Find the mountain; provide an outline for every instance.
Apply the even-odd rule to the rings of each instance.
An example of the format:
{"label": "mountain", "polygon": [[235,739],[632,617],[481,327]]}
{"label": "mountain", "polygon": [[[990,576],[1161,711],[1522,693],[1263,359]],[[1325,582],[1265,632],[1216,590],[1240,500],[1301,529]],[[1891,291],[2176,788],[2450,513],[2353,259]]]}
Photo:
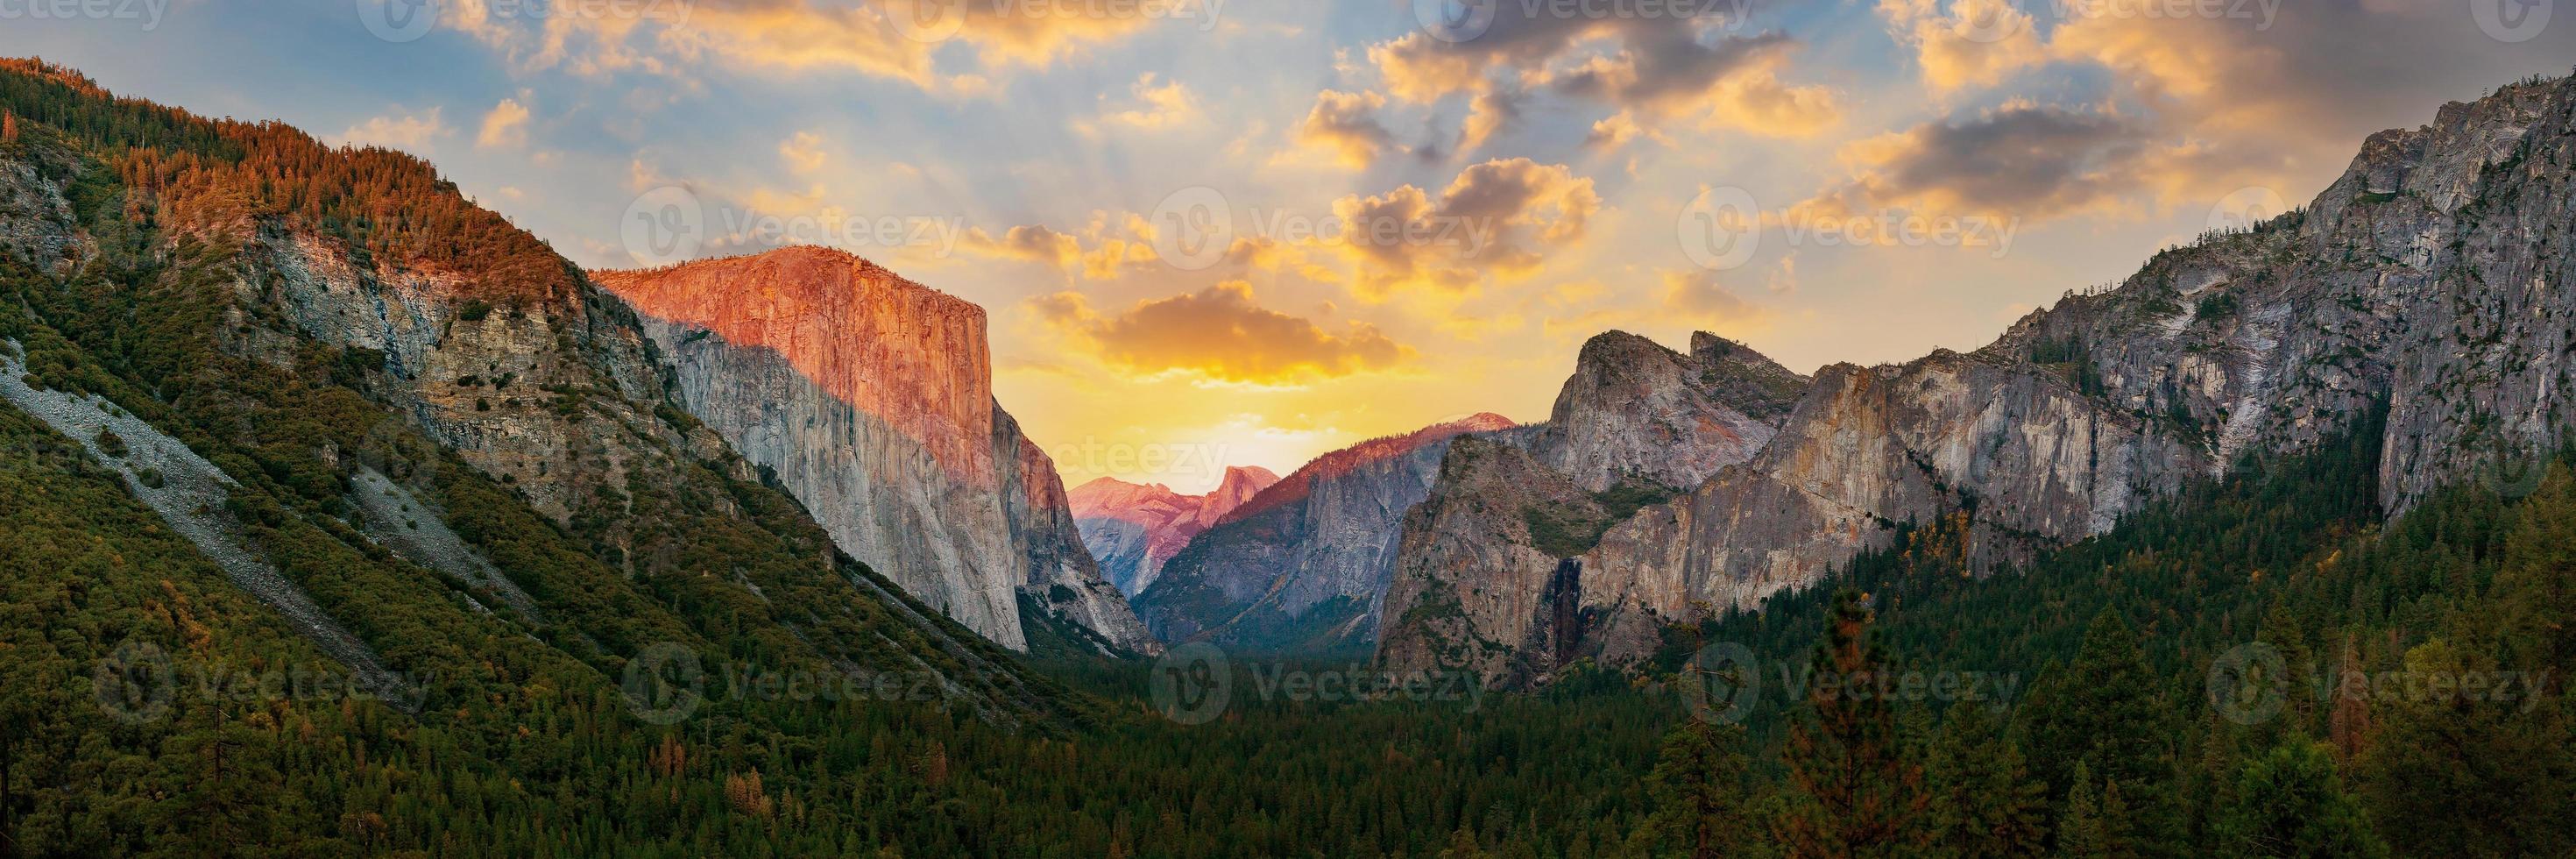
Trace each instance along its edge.
{"label": "mountain", "polygon": [[[287,620],[217,645],[129,623],[83,650],[136,641],[171,650],[220,648],[352,671],[393,708],[445,729],[471,718],[544,725],[577,699],[584,721],[630,723],[616,681],[677,661],[756,660],[762,669],[830,677],[919,677],[924,698],[1010,726],[1064,725],[1071,715],[1061,689],[834,548],[794,499],[760,484],[758,471],[664,393],[677,383],[632,311],[534,238],[465,200],[424,162],[387,150],[330,148],[283,124],[215,121],[111,94],[59,66],[0,61],[0,108],[18,134],[0,145],[0,351],[10,365],[4,412],[24,431],[70,439],[58,467],[108,477],[129,496],[93,500],[62,484],[36,498],[106,540],[184,543],[185,564],[137,572],[120,560],[86,569],[107,612],[129,576],[161,577],[168,594],[141,599],[263,604]],[[494,751],[492,771],[439,777],[506,778],[561,766]]]}
{"label": "mountain", "polygon": [[[1581,624],[1566,590],[1579,584],[1578,569],[1563,559],[1596,545],[1606,530],[1648,505],[1662,503],[1757,455],[1811,382],[1744,345],[1705,332],[1693,335],[1691,354],[1677,353],[1645,338],[1614,330],[1585,344],[1547,422],[1527,432],[1457,442],[1448,450],[1431,493],[1402,520],[1397,567],[1385,600],[1388,611],[1379,637],[1381,657],[1395,665],[1471,666],[1486,675],[1554,670],[1556,660],[1517,664],[1514,650],[1481,643],[1530,639],[1536,651],[1550,652]],[[1641,622],[1592,635],[1649,648],[1659,640],[1660,626]],[[1482,650],[1458,653],[1458,641]]]}
{"label": "mountain", "polygon": [[1103,477],[1076,488],[1070,493],[1073,512],[1087,548],[1098,561],[1104,575],[1121,593],[1134,597],[1159,577],[1161,566],[1193,537],[1280,480],[1276,474],[1260,467],[1229,467],[1219,486],[1205,495],[1182,495],[1161,484],[1140,485]]}
{"label": "mountain", "polygon": [[1938,533],[1972,568],[1987,569],[2106,531],[2143,505],[2243,461],[2303,452],[2386,411],[2378,496],[2392,513],[2410,508],[2434,488],[2495,472],[2514,473],[2564,440],[2571,417],[2563,392],[2576,382],[2576,298],[2567,291],[2576,228],[2576,85],[2564,79],[2511,85],[2475,103],[2445,105],[2431,125],[2373,135],[2342,177],[2300,212],[2161,253],[2116,289],[2067,298],[2018,322],[1993,344],[1968,355],[1944,351],[1899,366],[1825,368],[1760,452],[1669,503],[1646,508],[1579,551],[1521,558],[1501,577],[1456,561],[1495,548],[1442,507],[1422,512],[1406,558],[1420,630],[1390,638],[1380,657],[1399,672],[1462,667],[1497,681],[1578,658],[1631,662],[1652,645],[1635,632],[1813,585],[1861,552],[1889,546],[1906,527]]}
{"label": "mountain", "polygon": [[754,256],[694,262],[652,271],[593,272],[590,277],[637,308],[646,334],[676,372],[675,398],[809,507],[844,552],[889,574],[909,592],[1005,647],[1027,649],[1019,603],[1025,598],[1124,649],[1153,651],[1155,644],[1085,550],[1061,482],[1050,460],[993,400],[985,312],[975,304],[929,289],[843,251],[793,246]]}
{"label": "mountain", "polygon": [[1374,637],[1377,606],[1393,568],[1396,528],[1405,510],[1422,501],[1449,440],[1468,433],[1510,430],[1515,423],[1495,414],[1479,414],[1398,436],[1375,439],[1319,457],[1222,517],[1164,564],[1160,576],[1137,596],[1136,609],[1150,630],[1167,642],[1206,640],[1259,650],[1324,650],[1363,646]]}

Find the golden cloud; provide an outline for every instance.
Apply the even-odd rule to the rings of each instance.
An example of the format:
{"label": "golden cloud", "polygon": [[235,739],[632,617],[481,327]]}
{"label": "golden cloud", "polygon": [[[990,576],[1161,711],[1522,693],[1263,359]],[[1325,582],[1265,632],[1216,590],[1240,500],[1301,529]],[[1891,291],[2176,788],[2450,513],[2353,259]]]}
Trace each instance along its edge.
{"label": "golden cloud", "polygon": [[1379,195],[1345,197],[1332,205],[1343,232],[1334,242],[1357,268],[1356,290],[1364,299],[1381,300],[1399,292],[1417,288],[1456,292],[1470,291],[1487,276],[1516,277],[1533,273],[1549,254],[1581,242],[1590,219],[1599,212],[1602,202],[1591,179],[1577,176],[1566,165],[1543,165],[1526,158],[1490,161],[1466,168],[1437,198],[1410,184]]}
{"label": "golden cloud", "polygon": [[1307,319],[1260,307],[1249,282],[1229,281],[1195,293],[1142,302],[1118,314],[1105,316],[1094,311],[1080,293],[1062,292],[1032,300],[1029,306],[1041,321],[1113,368],[1144,374],[1183,373],[1218,382],[1280,385],[1391,368],[1411,358],[1415,351],[1390,339],[1372,325],[1353,321],[1335,333]]}
{"label": "golden cloud", "polygon": [[1299,142],[1309,147],[1333,154],[1342,165],[1356,169],[1368,167],[1383,151],[1400,148],[1391,133],[1375,116],[1388,103],[1384,96],[1373,92],[1353,93],[1327,89],[1319,93],[1299,132]]}

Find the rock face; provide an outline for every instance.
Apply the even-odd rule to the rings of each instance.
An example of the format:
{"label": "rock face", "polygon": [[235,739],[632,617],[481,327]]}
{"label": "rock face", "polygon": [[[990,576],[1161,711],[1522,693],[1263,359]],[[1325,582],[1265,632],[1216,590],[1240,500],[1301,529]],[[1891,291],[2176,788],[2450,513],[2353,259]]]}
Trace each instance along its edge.
{"label": "rock face", "polygon": [[1769,443],[1809,382],[1749,348],[1704,332],[1694,336],[1692,353],[1684,356],[1638,336],[1611,331],[1586,343],[1546,425],[1488,440],[1462,440],[1452,446],[1427,501],[1407,515],[1379,647],[1382,660],[1401,669],[1442,668],[1473,671],[1487,677],[1543,677],[1587,647],[1652,648],[1658,631],[1652,622],[1622,622],[1615,635],[1596,629],[1599,610],[1585,603],[1587,582],[1574,556],[1600,543],[1605,530],[1646,506],[1688,491],[1729,467],[1746,462]]}
{"label": "rock face", "polygon": [[1330,651],[1364,647],[1373,641],[1385,591],[1392,576],[1402,516],[1426,497],[1450,441],[1464,434],[1510,430],[1515,424],[1499,415],[1481,414],[1400,436],[1377,439],[1319,457],[1228,514],[1165,563],[1161,574],[1135,601],[1148,628],[1165,641],[1210,640],[1229,646],[1268,651]]}
{"label": "rock face", "polygon": [[[1579,555],[1558,559],[1514,556],[1486,544],[1513,536],[1490,522],[1460,524],[1459,505],[1427,506],[1407,540],[1406,572],[1421,574],[1422,633],[1380,653],[1395,670],[1467,669],[1499,682],[1532,678],[1569,658],[1632,659],[1643,653],[1637,629],[1694,617],[1695,605],[1749,607],[1779,590],[1811,586],[1859,552],[1888,544],[1903,521],[1957,530],[1973,560],[1991,566],[2105,531],[2144,503],[2247,458],[2296,452],[2359,426],[2386,404],[2380,502],[2396,513],[2443,485],[2479,480],[2510,493],[2521,463],[2565,441],[2571,417],[2564,393],[2576,380],[2576,255],[2576,83],[2564,79],[2514,85],[2476,103],[2446,105],[2430,127],[2374,135],[2344,175],[2303,211],[2161,254],[2117,289],[2068,298],[2015,324],[1998,342],[1967,356],[1944,351],[1902,366],[1826,368],[1762,451],[1669,504],[1643,509]],[[1551,560],[1566,565],[1543,582],[1530,573]],[[1532,618],[1574,618],[1539,631]]]}
{"label": "rock face", "polygon": [[1219,487],[1204,495],[1182,495],[1161,484],[1139,485],[1104,477],[1075,488],[1070,494],[1072,509],[1085,543],[1107,579],[1122,593],[1133,598],[1158,578],[1162,565],[1196,536],[1279,480],[1276,474],[1258,467],[1229,467]]}
{"label": "rock face", "polygon": [[1069,503],[1050,460],[992,400],[984,311],[843,252],[793,247],[750,257],[692,263],[652,272],[595,272],[594,280],[635,305],[645,333],[676,371],[675,396],[684,406],[804,503],[844,551],[890,576],[912,594],[999,644],[1025,649],[1018,599],[1021,594],[1126,648],[1154,647],[1120,595],[1103,582],[1075,527]]}

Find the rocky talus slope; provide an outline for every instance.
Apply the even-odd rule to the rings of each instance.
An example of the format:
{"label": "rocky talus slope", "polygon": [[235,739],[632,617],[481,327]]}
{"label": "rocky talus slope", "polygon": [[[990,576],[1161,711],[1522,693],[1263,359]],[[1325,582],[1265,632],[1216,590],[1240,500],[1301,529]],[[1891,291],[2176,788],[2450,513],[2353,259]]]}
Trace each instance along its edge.
{"label": "rocky talus slope", "polygon": [[1260,651],[1331,651],[1365,647],[1374,640],[1380,608],[1394,569],[1399,527],[1405,512],[1426,498],[1450,440],[1469,433],[1511,431],[1515,423],[1496,414],[1479,414],[1402,435],[1374,440],[1321,456],[1259,494],[1198,536],[1165,564],[1159,578],[1136,598],[1138,614],[1166,642],[1201,640]]}
{"label": "rocky talus slope", "polygon": [[[2568,290],[2576,218],[2576,83],[2563,79],[2513,85],[2477,102],[2444,105],[2431,125],[2373,135],[2343,176],[2298,213],[2159,254],[2123,284],[2034,313],[1976,353],[1941,352],[1900,366],[1828,366],[1759,453],[1666,505],[1648,507],[1575,556],[1566,580],[1541,584],[1549,596],[1521,618],[1468,630],[1425,623],[1422,640],[1380,654],[1397,671],[1468,668],[1503,683],[1521,669],[1573,656],[1625,662],[1648,644],[1632,630],[1690,618],[1702,609],[1750,608],[1779,590],[1812,586],[1859,552],[1889,544],[1901,523],[1956,530],[1972,558],[1989,567],[2102,532],[2149,500],[2251,458],[2302,450],[2387,409],[2381,500],[2394,513],[2441,486],[2519,470],[2514,463],[2564,442],[2571,417],[2565,393],[2576,380],[2576,293]],[[1531,589],[1529,575],[1426,562],[1418,590]],[[1571,637],[1514,632],[1569,614],[1582,620]],[[1426,551],[1464,537],[1424,533]],[[1496,603],[1513,613],[1532,600],[1516,595]]]}
{"label": "rocky talus slope", "polygon": [[647,335],[677,372],[673,393],[684,406],[806,504],[843,550],[889,575],[911,593],[995,641],[1018,650],[1027,647],[1018,606],[1022,595],[1127,649],[1152,650],[1156,645],[1083,547],[1066,494],[1049,458],[993,400],[985,314],[981,307],[925,287],[845,252],[799,246],[754,256],[692,263],[656,271],[592,273],[594,280],[635,305]]}
{"label": "rocky talus slope", "polygon": [[1162,565],[1196,536],[1279,480],[1277,474],[1258,467],[1228,467],[1218,487],[1202,495],[1183,495],[1162,484],[1134,484],[1103,476],[1069,492],[1075,518],[1085,542],[1108,580],[1130,598],[1140,593],[1160,575]]}

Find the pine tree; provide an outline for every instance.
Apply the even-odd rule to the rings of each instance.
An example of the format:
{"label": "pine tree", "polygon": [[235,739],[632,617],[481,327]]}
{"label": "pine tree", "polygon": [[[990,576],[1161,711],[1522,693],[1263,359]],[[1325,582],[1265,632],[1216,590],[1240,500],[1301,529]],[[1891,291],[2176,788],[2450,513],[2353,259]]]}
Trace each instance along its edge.
{"label": "pine tree", "polygon": [[1717,725],[1692,717],[1666,734],[1659,759],[1647,782],[1655,808],[1630,842],[1636,852],[1657,856],[1688,856],[1699,859],[1729,855],[1754,837],[1750,804],[1742,783],[1749,762],[1743,751],[1744,731],[1735,725]]}
{"label": "pine tree", "polygon": [[1785,762],[1790,784],[1798,794],[1796,809],[1778,824],[1778,835],[1793,856],[1833,857],[1914,855],[1923,847],[1920,819],[1928,803],[1919,767],[1911,763],[1902,745],[1895,712],[1880,686],[1892,672],[1873,630],[1874,616],[1858,592],[1847,590],[1838,593],[1825,635],[1815,653],[1807,717],[1791,727]]}
{"label": "pine tree", "polygon": [[2079,762],[2074,769],[2066,806],[2058,827],[2059,853],[2071,859],[2130,859],[2139,855],[2127,806],[2121,797],[2116,782],[2109,783],[2097,793],[2096,782],[2088,765]]}
{"label": "pine tree", "polygon": [[2004,736],[1992,711],[1981,702],[1967,702],[1954,706],[1927,761],[1926,780],[1932,797],[1927,816],[1935,854],[1962,857],[2038,856],[2044,852],[2047,829],[2046,785],[2031,776],[2019,747]]}
{"label": "pine tree", "polygon": [[19,138],[18,122],[13,112],[0,112],[0,143],[15,143]]}
{"label": "pine tree", "polygon": [[2345,793],[2328,746],[2296,738],[2272,749],[2268,755],[2247,762],[2238,775],[2234,801],[2219,820],[2219,836],[2229,855],[2253,857],[2365,857],[2386,855],[2386,848],[2375,838],[2355,801]]}
{"label": "pine tree", "polygon": [[2172,781],[2175,773],[2167,743],[2177,733],[2156,690],[2156,677],[2134,632],[2118,614],[2107,609],[2094,619],[2074,660],[2044,680],[2045,702],[2035,696],[2029,732],[2031,755],[2048,778],[2053,796],[2069,796],[2076,778],[2070,767],[2080,763],[2104,785],[2117,785],[2133,814],[2140,839],[2149,844],[2171,844],[2180,837],[2179,815],[2173,805]]}

